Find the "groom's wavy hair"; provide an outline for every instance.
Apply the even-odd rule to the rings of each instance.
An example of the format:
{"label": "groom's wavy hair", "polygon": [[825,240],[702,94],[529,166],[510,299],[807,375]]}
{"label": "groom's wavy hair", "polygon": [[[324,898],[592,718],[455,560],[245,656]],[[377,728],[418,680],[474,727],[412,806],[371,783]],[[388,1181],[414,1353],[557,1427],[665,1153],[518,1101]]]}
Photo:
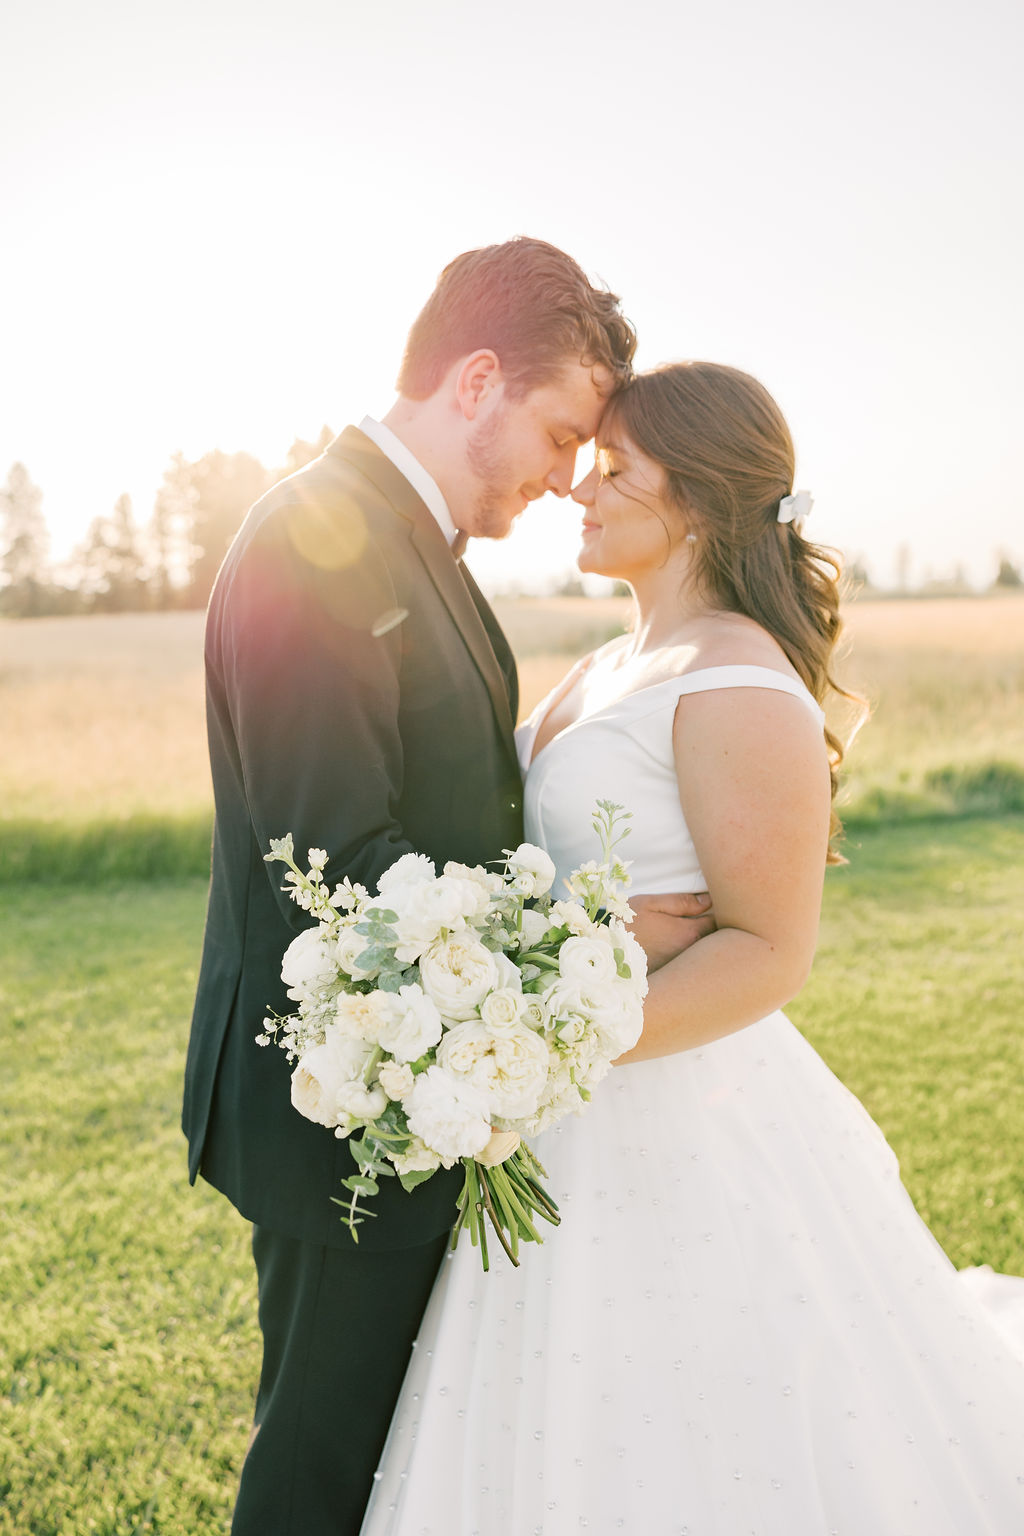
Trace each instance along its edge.
{"label": "groom's wavy hair", "polygon": [[[647,456],[663,467],[671,500],[680,511],[688,532],[694,534],[692,574],[698,594],[716,608],[749,616],[775,638],[818,703],[835,694],[857,706],[857,726],[864,717],[863,702],[838,684],[830,668],[840,632],[841,565],[835,552],[807,541],[795,523],[778,522],[779,501],[793,491],[795,456],[790,430],[776,402],[758,381],[737,369],[705,362],[669,364],[638,376],[612,400],[602,421],[602,437],[617,427]],[[825,730],[834,800],[845,746],[828,725]],[[843,862],[833,846],[842,828],[833,808],[828,862]]]}
{"label": "groom's wavy hair", "polygon": [[521,396],[549,380],[568,362],[607,368],[615,390],[630,379],[637,335],[621,312],[617,295],[593,285],[576,262],[560,249],[537,239],[517,237],[513,240],[460,254],[443,270],[431,295],[410,331],[397,383],[398,392],[409,399],[425,399],[434,394],[455,361],[485,347],[495,351],[513,397]]}

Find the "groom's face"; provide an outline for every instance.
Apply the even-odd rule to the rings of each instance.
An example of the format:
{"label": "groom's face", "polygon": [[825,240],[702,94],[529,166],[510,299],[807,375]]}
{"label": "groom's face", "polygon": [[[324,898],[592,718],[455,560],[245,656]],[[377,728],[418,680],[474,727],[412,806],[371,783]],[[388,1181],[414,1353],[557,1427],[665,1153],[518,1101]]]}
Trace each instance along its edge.
{"label": "groom's face", "polygon": [[550,491],[559,496],[567,495],[573,483],[577,449],[594,436],[612,384],[607,370],[572,362],[566,364],[547,382],[522,395],[510,395],[507,383],[502,383],[476,421],[466,446],[466,462],[470,481],[461,523],[465,532],[477,537],[502,538],[509,532],[514,520],[530,502]]}

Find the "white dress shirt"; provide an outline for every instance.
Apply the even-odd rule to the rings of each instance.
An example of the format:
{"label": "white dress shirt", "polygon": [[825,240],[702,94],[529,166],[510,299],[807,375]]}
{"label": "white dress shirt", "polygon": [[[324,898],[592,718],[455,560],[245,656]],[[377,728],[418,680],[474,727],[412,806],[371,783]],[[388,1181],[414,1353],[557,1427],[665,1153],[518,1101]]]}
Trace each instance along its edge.
{"label": "white dress shirt", "polygon": [[459,533],[444,497],[437,484],[406,445],[385,425],[368,416],[359,423],[359,430],[371,439],[407,480],[429,509],[439,526],[449,546],[453,545]]}

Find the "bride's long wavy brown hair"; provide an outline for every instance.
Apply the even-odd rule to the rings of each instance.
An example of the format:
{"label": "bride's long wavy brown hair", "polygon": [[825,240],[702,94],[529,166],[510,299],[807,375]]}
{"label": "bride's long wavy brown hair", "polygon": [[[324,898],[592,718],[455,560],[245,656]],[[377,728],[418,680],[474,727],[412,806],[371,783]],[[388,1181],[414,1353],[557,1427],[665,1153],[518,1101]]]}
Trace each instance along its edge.
{"label": "bride's long wavy brown hair", "polygon": [[[693,361],[666,365],[636,377],[612,399],[601,428],[604,436],[613,422],[648,457],[663,467],[671,500],[683,514],[689,532],[696,535],[691,570],[698,595],[715,608],[748,616],[775,638],[805,685],[821,705],[832,691],[851,701],[856,698],[837,682],[830,668],[840,632],[840,562],[835,552],[807,541],[795,524],[778,522],[779,501],[793,491],[795,456],[790,430],[777,404],[763,386],[750,375],[723,365]],[[841,738],[825,726],[833,800],[828,862],[843,862],[834,846],[841,829],[834,802],[844,750]]]}

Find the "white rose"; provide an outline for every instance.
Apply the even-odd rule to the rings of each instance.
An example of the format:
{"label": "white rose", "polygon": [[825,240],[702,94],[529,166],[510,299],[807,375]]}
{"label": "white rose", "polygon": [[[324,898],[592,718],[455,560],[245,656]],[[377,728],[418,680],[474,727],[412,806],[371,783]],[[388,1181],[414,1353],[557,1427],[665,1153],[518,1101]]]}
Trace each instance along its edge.
{"label": "white rose", "polygon": [[348,976],[360,979],[366,979],[376,974],[374,969],[365,970],[358,964],[359,958],[367,948],[367,938],[356,932],[354,927],[343,927],[337,939],[334,951],[337,964]]}
{"label": "white rose", "polygon": [[337,1098],[339,1088],[359,1077],[371,1053],[368,1048],[329,1029],[324,1043],[304,1053],[293,1070],[291,1081],[291,1100],[295,1108],[308,1119],[326,1126],[336,1126],[339,1121]]}
{"label": "white rose", "polygon": [[421,985],[444,1017],[455,1020],[464,1020],[474,1016],[478,1006],[497,983],[497,966],[494,954],[472,936],[455,935],[446,939],[437,939],[422,956],[420,962]]}
{"label": "white rose", "polygon": [[387,1061],[381,1064],[378,1073],[378,1082],[392,1101],[403,1101],[410,1093],[416,1080],[409,1064]]}
{"label": "white rose", "polygon": [[524,950],[529,950],[535,947],[543,938],[545,933],[554,925],[548,916],[530,908],[524,908],[521,921],[521,928],[519,936],[519,949]]}
{"label": "white rose", "polygon": [[549,1051],[546,1042],[524,1023],[516,1021],[492,1032],[482,1020],[471,1020],[456,1025],[445,1033],[437,1052],[438,1065],[455,1077],[467,1082],[485,1096],[491,1115],[507,1119],[518,1119],[534,1114],[545,1090],[549,1066]]}
{"label": "white rose", "polygon": [[538,1032],[543,1032],[546,1028],[549,1016],[548,1010],[542,994],[525,994],[522,1000],[522,1018],[527,1025]]}
{"label": "white rose", "polygon": [[380,895],[408,885],[421,884],[432,881],[435,877],[435,867],[431,860],[423,855],[408,853],[397,860],[381,875],[377,883],[377,890]]}
{"label": "white rose", "polygon": [[418,985],[401,986],[397,994],[388,994],[391,1005],[388,1018],[381,1028],[377,1038],[380,1045],[401,1063],[416,1061],[442,1038],[443,1022],[436,1006]]}
{"label": "white rose", "polygon": [[281,979],[286,985],[288,998],[300,1002],[311,997],[337,978],[337,966],[320,927],[305,929],[293,939],[284,953],[281,966]]}
{"label": "white rose", "polygon": [[508,857],[508,868],[514,890],[527,897],[542,897],[550,890],[556,874],[555,865],[547,853],[534,845],[523,843]]}
{"label": "white rose", "polygon": [[596,991],[617,979],[617,966],[612,947],[602,939],[578,936],[570,936],[563,944],[558,955],[559,973],[564,980],[590,991]]}
{"label": "white rose", "polygon": [[486,1167],[495,1167],[509,1159],[519,1147],[521,1138],[518,1132],[494,1131],[486,1147],[476,1156],[476,1161]]}
{"label": "white rose", "polygon": [[376,1045],[381,1043],[382,1032],[389,1026],[394,1016],[395,1008],[392,994],[375,991],[368,994],[340,994],[335,1002],[334,1025],[341,1034],[352,1039]]}
{"label": "white rose", "polygon": [[495,988],[514,991],[518,993],[522,992],[523,981],[521,971],[514,961],[501,951],[493,952],[496,975]]}
{"label": "white rose", "polygon": [[521,1016],[523,1007],[522,993],[506,986],[492,992],[484,999],[479,1009],[481,1019],[490,1029],[497,1029],[517,1023]]}
{"label": "white rose", "polygon": [[491,1133],[485,1098],[467,1084],[457,1082],[435,1065],[418,1076],[406,1107],[409,1131],[440,1157],[446,1167],[450,1167],[461,1158],[474,1156],[488,1144]]}

